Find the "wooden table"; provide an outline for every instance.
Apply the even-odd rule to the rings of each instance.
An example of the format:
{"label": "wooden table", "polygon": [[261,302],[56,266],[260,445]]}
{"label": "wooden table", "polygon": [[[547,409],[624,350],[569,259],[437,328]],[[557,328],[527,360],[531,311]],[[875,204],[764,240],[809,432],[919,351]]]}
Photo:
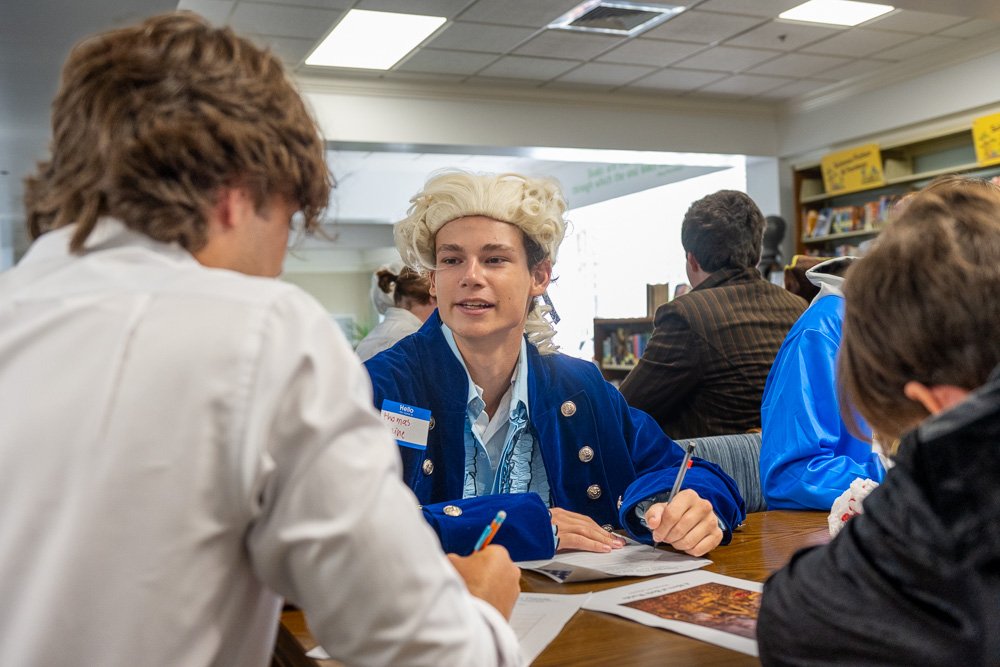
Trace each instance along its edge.
{"label": "wooden table", "polygon": [[[565,666],[595,667],[613,664],[617,667],[639,666],[758,665],[759,661],[752,657],[663,630],[652,628],[614,616],[581,610],[570,620],[561,633],[533,663],[534,667]],[[716,549],[709,556],[714,562],[704,569],[733,577],[761,581],[785,564],[797,549],[829,541],[825,512],[806,512],[771,511],[750,514],[744,526],[736,532],[730,545]],[[296,661],[293,639],[306,651],[316,645],[300,611],[286,611],[282,616],[282,631],[276,651],[275,665],[319,665],[332,667],[341,664],[334,661]],[[634,578],[621,578],[603,581],[573,584],[558,584],[536,573],[524,572],[521,581],[522,591],[544,593],[581,593],[609,588],[639,581]]]}

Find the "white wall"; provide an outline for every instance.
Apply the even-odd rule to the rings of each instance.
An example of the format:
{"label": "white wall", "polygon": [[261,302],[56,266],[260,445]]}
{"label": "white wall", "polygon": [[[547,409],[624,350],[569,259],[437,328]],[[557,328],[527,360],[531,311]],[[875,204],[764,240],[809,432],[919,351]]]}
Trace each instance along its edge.
{"label": "white wall", "polygon": [[367,272],[359,273],[284,273],[281,279],[299,286],[318,300],[328,312],[334,315],[352,315],[360,325],[373,325],[376,315],[369,298],[369,291],[371,274]]}
{"label": "white wall", "polygon": [[[994,84],[1000,65],[1000,52],[994,52],[895,82],[880,82],[872,89],[848,89],[836,100],[815,108],[798,109],[782,118],[779,133],[778,155],[787,158],[800,158],[821,154],[848,144],[863,143],[870,138],[886,140],[897,134],[902,141],[909,135],[915,136],[971,124],[972,118],[994,112],[1000,104],[1000,88]],[[1000,38],[994,37],[997,42],[996,48],[1000,48]]]}
{"label": "white wall", "polygon": [[767,106],[735,103],[694,103],[658,95],[634,95],[582,94],[557,91],[529,91],[491,87],[410,86],[398,83],[328,82],[301,78],[300,85],[312,105],[324,134],[330,140],[406,144],[429,144],[512,147],[541,146],[764,155],[776,155],[777,136],[774,111]]}

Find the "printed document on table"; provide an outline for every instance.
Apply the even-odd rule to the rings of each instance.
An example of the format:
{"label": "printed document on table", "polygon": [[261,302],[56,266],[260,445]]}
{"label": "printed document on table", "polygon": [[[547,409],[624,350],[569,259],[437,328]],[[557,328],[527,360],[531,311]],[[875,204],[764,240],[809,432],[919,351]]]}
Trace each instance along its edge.
{"label": "printed document on table", "polygon": [[696,571],[646,581],[594,593],[583,605],[584,609],[614,614],[646,625],[665,629],[742,653],[757,656],[756,626],[763,584],[703,571]]}
{"label": "printed document on table", "polygon": [[707,559],[655,548],[626,538],[626,547],[606,553],[577,551],[556,553],[553,559],[516,562],[520,568],[538,572],[561,583],[596,580],[624,576],[640,577],[678,573],[698,569],[713,562]]}
{"label": "printed document on table", "polygon": [[533,662],[561,631],[564,626],[589,598],[591,594],[569,595],[520,593],[509,622],[520,642],[522,656],[526,664]]}
{"label": "printed document on table", "polygon": [[[575,595],[565,595],[520,593],[509,622],[519,641],[521,653],[526,664],[533,662],[561,631],[565,625],[590,597],[590,593]],[[309,658],[321,660],[330,659],[329,655],[322,647],[318,646],[306,653]]]}

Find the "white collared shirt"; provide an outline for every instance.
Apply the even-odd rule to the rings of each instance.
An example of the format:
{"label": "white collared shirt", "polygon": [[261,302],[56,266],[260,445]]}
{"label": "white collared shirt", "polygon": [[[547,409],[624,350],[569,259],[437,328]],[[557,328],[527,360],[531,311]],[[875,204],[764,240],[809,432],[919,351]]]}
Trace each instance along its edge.
{"label": "white collared shirt", "polygon": [[79,257],[67,252],[72,227],[53,231],[38,239],[17,267],[0,275],[0,593],[5,615],[0,627],[0,665],[101,665],[268,666],[283,596],[305,609],[316,637],[338,659],[353,665],[519,665],[517,639],[499,613],[488,604],[470,596],[400,478],[400,460],[391,436],[372,410],[370,381],[344,338],[316,302],[292,285],[201,266],[179,246],[158,243],[111,220],[102,220]]}
{"label": "white collared shirt", "polygon": [[468,380],[467,420],[465,432],[465,479],[464,498],[497,493],[537,492],[547,505],[551,503],[549,483],[540,451],[530,424],[528,389],[528,369],[526,343],[523,337],[517,363],[508,388],[492,418],[486,414],[482,388],[474,383],[450,329],[442,322],[442,332],[453,353],[462,365]]}

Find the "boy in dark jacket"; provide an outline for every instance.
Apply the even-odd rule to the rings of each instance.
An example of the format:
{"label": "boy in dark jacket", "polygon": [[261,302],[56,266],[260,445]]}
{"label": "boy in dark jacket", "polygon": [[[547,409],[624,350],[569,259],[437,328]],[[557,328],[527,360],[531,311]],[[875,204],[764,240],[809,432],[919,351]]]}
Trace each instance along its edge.
{"label": "boy in dark jacket", "polygon": [[870,254],[852,268],[845,287],[846,311],[840,362],[846,421],[850,424],[852,406],[887,443],[902,435],[896,454],[896,465],[864,503],[864,513],[850,520],[832,543],[801,552],[766,584],[758,625],[760,655],[765,665],[839,664],[848,665],[1000,665],[1000,465],[1000,338],[996,334],[1000,308],[1000,189],[986,182],[952,177],[928,185],[886,230]]}

